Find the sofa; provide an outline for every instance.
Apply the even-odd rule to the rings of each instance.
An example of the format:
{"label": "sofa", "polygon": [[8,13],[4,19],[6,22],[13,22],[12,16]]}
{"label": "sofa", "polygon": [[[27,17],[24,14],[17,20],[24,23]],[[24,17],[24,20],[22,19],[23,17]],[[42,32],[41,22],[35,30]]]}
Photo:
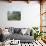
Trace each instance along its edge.
{"label": "sofa", "polygon": [[[25,32],[25,29],[29,29],[28,28],[18,28],[10,27],[9,29],[8,27],[8,32],[10,32],[10,35],[9,36],[5,36],[5,40],[10,39],[11,40],[15,39],[13,40],[20,40],[21,43],[30,43],[34,41],[34,37],[31,35],[32,36],[28,35],[28,33],[23,34],[21,31],[22,31],[22,29],[24,29]],[[31,31],[30,33],[32,33]]]}

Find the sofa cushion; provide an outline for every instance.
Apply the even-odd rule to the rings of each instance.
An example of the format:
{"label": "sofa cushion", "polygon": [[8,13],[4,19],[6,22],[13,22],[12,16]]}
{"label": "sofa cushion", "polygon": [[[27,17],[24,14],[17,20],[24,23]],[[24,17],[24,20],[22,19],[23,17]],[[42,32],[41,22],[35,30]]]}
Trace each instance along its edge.
{"label": "sofa cushion", "polygon": [[12,33],[13,35],[14,33],[14,27],[9,27],[8,32]]}
{"label": "sofa cushion", "polygon": [[20,33],[21,29],[22,28],[14,28],[14,33]]}
{"label": "sofa cushion", "polygon": [[23,35],[27,32],[27,27],[26,29],[22,29],[21,32]]}

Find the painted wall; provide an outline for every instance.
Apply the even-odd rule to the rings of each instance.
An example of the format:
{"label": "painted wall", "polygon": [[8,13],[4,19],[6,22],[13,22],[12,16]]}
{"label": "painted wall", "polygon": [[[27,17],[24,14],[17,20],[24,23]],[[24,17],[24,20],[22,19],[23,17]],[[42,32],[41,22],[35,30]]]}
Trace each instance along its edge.
{"label": "painted wall", "polygon": [[[37,2],[33,2],[33,1],[28,4],[27,3],[23,1],[24,2],[20,1],[18,2],[16,1],[11,3],[0,1],[0,27],[23,27],[21,28],[26,27],[30,27],[31,28],[33,26],[40,26],[40,4]],[[20,11],[21,13],[21,20],[19,21],[8,21],[7,16],[7,12],[9,11]]]}

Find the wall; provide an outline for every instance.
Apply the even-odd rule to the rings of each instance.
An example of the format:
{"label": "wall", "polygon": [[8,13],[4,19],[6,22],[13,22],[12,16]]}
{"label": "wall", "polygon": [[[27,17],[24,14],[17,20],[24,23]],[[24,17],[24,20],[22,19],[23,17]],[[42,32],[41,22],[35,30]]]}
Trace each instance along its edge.
{"label": "wall", "polygon": [[[17,2],[16,0],[15,2],[13,1],[12,3],[4,2],[6,1],[2,2],[4,1],[0,1],[0,27],[12,27],[10,26],[15,27],[23,27],[21,28],[26,27],[26,28],[29,27],[31,28],[33,26],[40,26],[40,5],[37,1],[33,2],[31,1],[28,5],[27,3],[23,1],[24,2],[21,1]],[[21,20],[19,21],[8,21],[7,18],[7,12],[10,11],[21,11]]]}

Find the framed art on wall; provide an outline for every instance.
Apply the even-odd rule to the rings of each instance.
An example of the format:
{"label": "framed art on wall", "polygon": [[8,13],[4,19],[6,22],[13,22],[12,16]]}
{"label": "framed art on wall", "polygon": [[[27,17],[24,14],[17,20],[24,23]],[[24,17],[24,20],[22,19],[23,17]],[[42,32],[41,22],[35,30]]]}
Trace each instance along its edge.
{"label": "framed art on wall", "polygon": [[21,12],[19,11],[8,11],[8,20],[21,20]]}

